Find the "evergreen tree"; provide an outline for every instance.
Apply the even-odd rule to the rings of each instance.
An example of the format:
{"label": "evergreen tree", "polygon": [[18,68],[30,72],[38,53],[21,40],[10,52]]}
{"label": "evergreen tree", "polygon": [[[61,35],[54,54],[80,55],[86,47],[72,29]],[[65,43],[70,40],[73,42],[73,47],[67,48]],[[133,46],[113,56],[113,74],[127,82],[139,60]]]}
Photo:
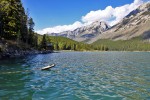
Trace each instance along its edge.
{"label": "evergreen tree", "polygon": [[32,18],[29,18],[28,23],[28,29],[29,27],[28,32],[28,36],[29,34],[28,39],[28,44],[32,45],[33,47],[34,45],[34,41],[35,37],[34,34],[35,36],[34,31],[34,25],[35,25]]}
{"label": "evergreen tree", "polygon": [[12,40],[16,41],[18,45],[23,42],[29,44],[31,46],[35,46],[36,48],[37,44],[37,38],[38,38],[36,33],[34,33],[34,25],[35,25],[32,18],[30,17],[29,16],[27,12],[26,14],[23,6],[21,2],[21,0],[0,0],[0,37],[4,38],[8,40]]}
{"label": "evergreen tree", "polygon": [[47,45],[46,34],[44,34],[41,42],[41,49],[47,50],[45,49],[47,49]]}
{"label": "evergreen tree", "polygon": [[22,14],[20,13],[24,12],[23,9],[22,5],[20,0],[1,0],[0,3],[1,7],[0,10],[2,14],[1,15],[1,19],[0,17],[1,23],[1,36],[7,39],[17,40],[15,39],[17,39],[17,35],[20,30],[21,30],[20,25],[21,27],[21,18],[19,17],[22,17]]}
{"label": "evergreen tree", "polygon": [[28,16],[25,12],[24,8],[22,8],[22,13],[20,14],[20,18],[21,22],[20,20],[21,24],[20,29],[21,37],[21,41],[25,42],[23,43],[28,43],[28,26],[27,28],[28,22]]}

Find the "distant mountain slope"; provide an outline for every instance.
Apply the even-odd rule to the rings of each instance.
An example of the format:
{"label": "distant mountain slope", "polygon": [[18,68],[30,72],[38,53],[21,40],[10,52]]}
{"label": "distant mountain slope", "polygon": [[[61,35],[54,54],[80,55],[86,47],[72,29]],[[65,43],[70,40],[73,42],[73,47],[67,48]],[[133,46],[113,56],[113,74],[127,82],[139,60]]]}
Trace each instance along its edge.
{"label": "distant mountain slope", "polygon": [[92,24],[79,28],[78,28],[73,31],[67,31],[59,33],[52,33],[48,35],[53,36],[61,36],[65,37],[78,41],[84,41],[88,39],[94,38],[95,37],[99,34],[100,34],[108,29],[109,27],[105,22],[97,21],[95,22],[92,23]]}
{"label": "distant mountain slope", "polygon": [[142,5],[138,8],[130,13],[120,22],[116,25],[111,28],[102,34],[98,34],[100,35],[94,38],[90,41],[87,43],[92,43],[100,39],[104,39],[119,40],[127,40],[131,39],[135,37],[142,36],[144,40],[149,40],[150,36],[150,3],[146,3]]}

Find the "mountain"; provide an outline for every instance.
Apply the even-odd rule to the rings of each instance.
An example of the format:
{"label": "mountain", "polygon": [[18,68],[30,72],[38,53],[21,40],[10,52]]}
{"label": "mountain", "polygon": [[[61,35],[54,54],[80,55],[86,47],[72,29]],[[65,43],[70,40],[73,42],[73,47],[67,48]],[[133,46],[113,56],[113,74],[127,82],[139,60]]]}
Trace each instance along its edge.
{"label": "mountain", "polygon": [[104,22],[102,21],[96,21],[89,25],[78,28],[72,31],[67,31],[59,33],[51,33],[48,35],[53,36],[61,36],[69,38],[79,42],[83,41],[87,43],[92,43],[100,39],[107,39],[115,41],[118,40],[128,40],[133,38],[136,37],[142,36],[143,39],[146,40],[150,41],[150,6],[150,2],[149,2],[140,6],[136,9],[131,12],[125,17],[117,24],[111,27]]}
{"label": "mountain", "polygon": [[72,31],[67,31],[59,33],[51,33],[48,35],[53,36],[61,36],[65,37],[78,41],[84,41],[95,37],[108,29],[110,28],[108,27],[111,27],[104,22],[100,21],[96,21],[92,23],[92,24],[78,28]]}
{"label": "mountain", "polygon": [[107,39],[115,41],[118,40],[127,40],[137,37],[141,36],[139,37],[141,37],[145,40],[150,40],[150,3],[148,3],[150,2],[146,3],[142,5],[133,11],[131,12],[122,20],[116,25],[112,27],[108,30],[104,32],[102,33],[104,34],[100,34],[96,37],[90,40],[88,43],[92,43],[100,39]]}

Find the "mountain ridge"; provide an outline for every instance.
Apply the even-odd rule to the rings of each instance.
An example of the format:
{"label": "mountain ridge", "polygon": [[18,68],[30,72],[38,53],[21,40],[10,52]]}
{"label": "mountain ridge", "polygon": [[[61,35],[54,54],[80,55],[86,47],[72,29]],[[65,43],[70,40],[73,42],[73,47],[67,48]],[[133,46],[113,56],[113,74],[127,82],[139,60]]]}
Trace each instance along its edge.
{"label": "mountain ridge", "polygon": [[72,31],[66,31],[59,33],[51,33],[47,35],[54,36],[61,36],[69,38],[80,42],[86,40],[86,39],[90,39],[93,38],[99,34],[100,34],[110,28],[110,27],[106,22],[102,21],[96,21],[92,23],[92,24],[81,27],[76,29]]}
{"label": "mountain ridge", "polygon": [[149,39],[150,37],[150,26],[149,28],[150,24],[150,2],[146,3],[140,6],[136,9],[131,12],[119,22],[119,23],[112,27],[110,29],[106,31],[102,34],[101,34],[92,40],[87,43],[92,43],[98,40],[99,39],[108,39],[116,41],[119,40],[127,40],[131,39],[135,37],[142,36],[144,40],[145,39]]}
{"label": "mountain ridge", "polygon": [[59,33],[51,33],[48,35],[53,36],[61,36],[69,38],[79,42],[83,42],[83,41],[90,44],[100,39],[109,39],[114,41],[121,40],[127,40],[131,39],[135,37],[142,36],[144,40],[149,40],[150,36],[149,34],[150,32],[150,2],[148,2],[143,4],[136,9],[132,11],[127,15],[118,23],[115,25],[111,27],[105,22],[103,21],[96,21],[89,25],[84,26],[76,29],[72,31],[66,31]]}

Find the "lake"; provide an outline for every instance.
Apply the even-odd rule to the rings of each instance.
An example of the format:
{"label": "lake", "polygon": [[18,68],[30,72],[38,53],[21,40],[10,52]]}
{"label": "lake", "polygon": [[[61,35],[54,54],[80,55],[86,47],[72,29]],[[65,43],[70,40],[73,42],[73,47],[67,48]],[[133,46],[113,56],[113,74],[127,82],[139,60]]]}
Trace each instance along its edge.
{"label": "lake", "polygon": [[[35,55],[22,58],[11,59],[7,60],[0,60],[0,100],[60,100],[150,100],[150,52],[59,52],[61,53],[43,54]],[[50,70],[46,71],[41,71],[40,68],[54,63],[57,65]]]}

